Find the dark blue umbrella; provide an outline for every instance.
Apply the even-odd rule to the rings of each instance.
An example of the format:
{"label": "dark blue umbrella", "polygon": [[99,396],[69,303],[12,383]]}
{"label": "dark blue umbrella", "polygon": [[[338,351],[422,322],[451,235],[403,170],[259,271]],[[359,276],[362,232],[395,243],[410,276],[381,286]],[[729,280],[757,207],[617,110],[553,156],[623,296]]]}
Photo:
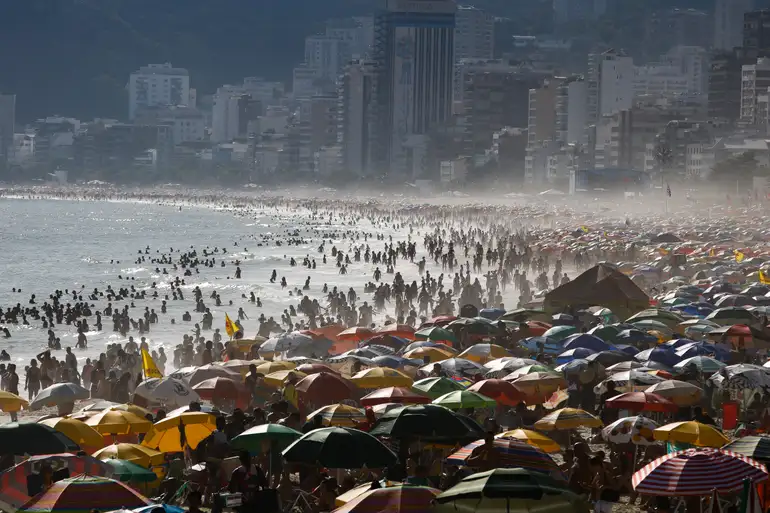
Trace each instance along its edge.
{"label": "dark blue umbrella", "polygon": [[582,359],[587,357],[596,353],[596,351],[581,347],[576,348],[568,350],[558,355],[556,359],[556,362],[561,365],[569,362],[575,359]]}
{"label": "dark blue umbrella", "polygon": [[697,356],[703,356],[714,355],[714,358],[720,361],[727,362],[730,358],[730,350],[722,346],[702,341],[695,341],[676,348],[676,354],[684,360],[685,359]]}
{"label": "dark blue umbrella", "polygon": [[505,314],[506,310],[499,308],[486,308],[479,311],[479,316],[491,320],[498,320],[501,316]]}
{"label": "dark blue umbrella", "polygon": [[610,350],[611,346],[601,339],[593,335],[585,333],[571,335],[563,340],[563,346],[565,350],[580,348],[590,349],[596,352]]}
{"label": "dark blue umbrella", "polygon": [[557,355],[565,351],[563,346],[560,342],[547,337],[537,336],[539,337],[529,337],[520,341],[519,344],[530,351],[535,352],[539,351],[539,346],[542,345],[544,354]]}
{"label": "dark blue umbrella", "polygon": [[590,362],[596,361],[605,367],[609,367],[618,363],[626,361],[633,360],[633,356],[621,351],[612,350],[610,351],[603,351],[588,356],[585,359]]}
{"label": "dark blue umbrella", "polygon": [[628,344],[638,344],[643,343],[648,344],[657,342],[657,337],[637,329],[627,329],[620,332],[615,338],[616,342],[620,342]]}
{"label": "dark blue umbrella", "polygon": [[639,349],[634,346],[625,344],[618,344],[615,346],[616,350],[629,355],[632,356],[636,355],[639,351]]}
{"label": "dark blue umbrella", "polygon": [[634,356],[638,361],[645,362],[651,361],[660,363],[668,367],[672,367],[681,361],[683,359],[670,348],[660,347],[661,346],[643,351]]}

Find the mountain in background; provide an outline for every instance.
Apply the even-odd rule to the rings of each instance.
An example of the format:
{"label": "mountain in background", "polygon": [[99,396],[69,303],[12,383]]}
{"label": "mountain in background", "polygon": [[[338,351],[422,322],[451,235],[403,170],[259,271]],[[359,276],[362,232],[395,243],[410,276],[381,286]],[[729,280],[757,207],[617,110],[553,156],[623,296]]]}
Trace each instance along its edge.
{"label": "mountain in background", "polygon": [[[57,114],[87,119],[98,117],[125,118],[127,106],[125,86],[130,73],[142,65],[167,62],[190,70],[192,85],[202,94],[213,92],[220,84],[240,82],[246,75],[290,82],[292,69],[304,59],[304,37],[324,29],[326,19],[374,13],[378,0],[5,0],[0,3],[0,92],[17,94],[17,120],[22,123],[47,115]],[[469,0],[464,2],[488,10],[492,15],[509,18],[504,44],[512,33],[531,34],[547,30],[548,0]],[[714,0],[612,0],[620,5],[628,20],[639,20],[638,11],[673,4],[707,9]],[[610,39],[624,30],[613,23]],[[531,9],[532,3],[541,4],[544,9]]]}

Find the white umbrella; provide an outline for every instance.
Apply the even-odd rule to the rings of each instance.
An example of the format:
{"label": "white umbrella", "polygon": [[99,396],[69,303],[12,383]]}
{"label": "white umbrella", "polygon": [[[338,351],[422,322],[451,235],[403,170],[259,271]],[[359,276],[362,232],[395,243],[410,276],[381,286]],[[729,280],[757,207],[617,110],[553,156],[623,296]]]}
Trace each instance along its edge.
{"label": "white umbrella", "polygon": [[148,379],[139,384],[135,390],[133,395],[152,401],[175,407],[189,405],[190,402],[196,401],[200,401],[200,397],[188,384],[181,380],[168,377],[163,378],[154,378]]}
{"label": "white umbrella", "polygon": [[45,406],[64,406],[73,405],[76,400],[88,399],[90,396],[90,391],[81,386],[73,383],[58,383],[42,390],[30,404],[28,409],[33,410],[39,409]]}

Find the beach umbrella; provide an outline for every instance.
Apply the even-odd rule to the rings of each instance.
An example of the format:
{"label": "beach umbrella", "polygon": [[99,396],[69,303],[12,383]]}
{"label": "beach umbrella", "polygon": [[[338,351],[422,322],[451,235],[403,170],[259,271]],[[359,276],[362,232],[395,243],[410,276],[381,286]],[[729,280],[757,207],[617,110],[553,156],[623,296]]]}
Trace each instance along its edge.
{"label": "beach umbrella", "polygon": [[95,401],[87,405],[80,409],[77,413],[82,413],[86,412],[93,413],[100,411],[107,410],[119,405],[119,403],[103,400],[95,400]]}
{"label": "beach umbrella", "polygon": [[215,417],[209,413],[197,412],[188,412],[172,418],[167,418],[155,423],[141,444],[164,453],[177,452],[184,452],[186,446],[193,450],[216,429]]}
{"label": "beach umbrella", "polygon": [[76,455],[68,453],[32,456],[6,470],[0,474],[0,501],[15,511],[30,500],[28,481],[28,477],[38,477],[37,471],[41,465],[46,464],[56,469],[66,469],[72,475],[86,474],[94,476],[100,476],[111,477],[112,469],[104,463],[88,455]]}
{"label": "beach umbrella", "polygon": [[683,407],[693,406],[699,403],[703,395],[703,390],[695,385],[688,382],[673,380],[667,380],[651,386],[645,390],[645,392],[657,394],[669,400],[678,406]]}
{"label": "beach umbrella", "polygon": [[283,448],[302,436],[302,433],[286,426],[278,424],[262,424],[251,428],[236,436],[230,441],[230,445],[237,450],[247,450],[252,454],[259,454],[263,452],[266,445],[276,443]]}
{"label": "beach umbrella", "polygon": [[156,481],[159,477],[154,472],[132,462],[118,459],[108,459],[103,462],[112,468],[112,478],[123,482],[148,483]]}
{"label": "beach umbrella", "polygon": [[671,401],[661,396],[654,393],[642,392],[628,392],[614,397],[604,402],[607,408],[622,409],[634,412],[640,412],[644,411],[651,412],[667,412],[669,413],[678,411],[678,406]]}
{"label": "beach umbrella", "polygon": [[458,357],[478,363],[482,364],[488,361],[509,356],[511,355],[506,349],[499,345],[486,343],[479,344],[476,344],[463,351]]}
{"label": "beach umbrella", "polygon": [[[189,367],[184,367],[170,373],[167,377],[185,381],[185,382],[189,382],[189,378],[192,374],[199,367],[195,366],[187,366]],[[233,369],[229,369],[233,372],[236,371]],[[154,379],[160,379],[159,377]]]}
{"label": "beach umbrella", "polygon": [[648,344],[657,342],[657,338],[644,331],[637,329],[627,329],[619,332],[615,337],[615,341],[619,343],[632,344]]}
{"label": "beach umbrella", "polygon": [[691,366],[693,366],[700,372],[706,374],[714,374],[727,365],[713,358],[705,356],[694,356],[696,357],[687,358],[681,361],[674,366],[674,369],[683,371],[687,369]]}
{"label": "beach umbrella", "polygon": [[295,369],[289,370],[280,370],[264,376],[263,381],[264,384],[270,387],[277,388],[282,388],[291,377],[301,380],[307,376],[305,374]]}
{"label": "beach umbrella", "polygon": [[408,340],[415,340],[415,329],[409,325],[401,324],[390,324],[378,328],[375,330],[377,334],[390,335],[394,336]]}
{"label": "beach umbrella", "polygon": [[383,468],[395,464],[398,460],[396,455],[386,446],[375,437],[365,432],[350,428],[336,427],[328,427],[311,431],[295,441],[281,452],[286,463],[299,463],[313,465],[319,465],[331,469]]}
{"label": "beach umbrella", "polygon": [[541,431],[570,430],[580,427],[584,427],[593,428],[602,427],[603,423],[600,419],[583,410],[574,408],[564,408],[559,410],[554,411],[537,421],[534,425],[536,429]]}
{"label": "beach umbrella", "polygon": [[748,457],[758,461],[764,464],[770,462],[770,436],[747,436],[736,440],[735,440],[722,447],[722,449]]}
{"label": "beach umbrella", "polygon": [[671,349],[666,347],[659,346],[642,351],[635,355],[635,360],[642,362],[652,361],[664,364],[669,367],[672,367],[682,359]]}
{"label": "beach umbrella", "polygon": [[432,402],[429,397],[414,392],[408,388],[402,387],[389,387],[377,390],[368,394],[360,399],[360,404],[364,406],[372,406],[380,404],[394,403],[407,404],[426,404]]}
{"label": "beach umbrella", "polygon": [[531,352],[543,353],[549,355],[556,355],[564,351],[562,341],[543,336],[534,336],[522,339],[518,343],[519,346]]}
{"label": "beach umbrella", "polygon": [[119,404],[111,407],[110,410],[121,411],[125,411],[141,417],[145,417],[148,415],[152,415],[152,412],[147,409],[132,403],[125,403],[123,404]]}
{"label": "beach umbrella", "polygon": [[544,434],[535,431],[524,429],[515,429],[498,434],[495,438],[514,439],[537,448],[546,453],[561,453],[561,448],[559,444]]}
{"label": "beach umbrella", "polygon": [[244,378],[249,372],[249,368],[252,364],[256,366],[266,362],[260,359],[255,360],[251,360],[233,359],[225,362],[216,362],[216,364],[221,366],[229,370],[237,372]]}
{"label": "beach umbrella", "polygon": [[144,418],[127,411],[111,410],[105,410],[87,419],[85,423],[103,435],[118,435],[141,434],[147,433],[153,426],[152,422]]}
{"label": "beach umbrella", "polygon": [[6,391],[0,391],[0,411],[8,413],[20,411],[22,408],[25,409],[29,408],[29,402],[17,395]]}
{"label": "beach umbrella", "polygon": [[456,343],[457,339],[454,333],[448,329],[437,327],[431,327],[424,329],[422,329],[414,333],[414,337],[418,340],[429,340],[438,342],[442,342],[446,341]]}
{"label": "beach umbrella", "polygon": [[19,508],[19,512],[40,513],[88,513],[95,509],[101,511],[108,511],[123,508],[135,508],[151,504],[151,501],[121,482],[106,477],[90,476],[85,474],[58,481]]}
{"label": "beach umbrella", "polygon": [[431,513],[433,509],[433,501],[440,492],[440,490],[424,486],[414,486],[403,484],[372,489],[370,482],[369,489],[335,510],[334,513],[370,513],[377,512],[400,513]]}
{"label": "beach umbrella", "polygon": [[415,360],[416,359],[423,359],[427,358],[429,362],[433,363],[442,361],[454,357],[453,353],[441,348],[429,346],[422,347],[418,347],[410,350],[403,354],[404,358]]}
{"label": "beach umbrella", "polygon": [[[182,414],[191,411],[189,404],[175,409],[170,411],[166,414],[166,418],[177,417]],[[195,411],[201,411],[207,413],[212,413],[214,410],[213,406],[205,404],[198,404],[199,410],[192,410]]]}
{"label": "beach umbrella", "polygon": [[551,315],[542,310],[519,308],[507,312],[501,316],[501,319],[518,322],[525,322],[529,320],[538,320],[548,322],[551,320]]}
{"label": "beach umbrella", "polygon": [[722,447],[730,441],[717,428],[694,421],[687,421],[685,422],[677,422],[665,425],[658,428],[654,431],[654,436],[655,440],[679,443],[685,443],[701,447]]}
{"label": "beach umbrella", "polygon": [[621,418],[602,429],[602,436],[604,440],[612,443],[623,444],[632,443],[635,445],[651,445],[655,443],[654,434],[654,430],[658,428],[658,425],[650,419],[642,416],[634,416]]}
{"label": "beach umbrella", "polygon": [[344,400],[350,399],[354,394],[355,386],[348,380],[335,373],[322,372],[310,375],[303,378],[294,386],[304,402],[318,405],[325,404],[338,403]]}
{"label": "beach umbrella", "polygon": [[427,442],[474,440],[483,437],[484,429],[467,417],[460,415],[445,407],[433,404],[404,406],[387,411],[375,424],[369,432],[375,436],[385,436],[393,438],[406,437],[417,437]]}
{"label": "beach umbrella", "polygon": [[454,348],[450,346],[439,342],[435,342],[427,340],[420,340],[411,342],[400,351],[405,354],[417,348],[432,347],[440,349],[443,351],[446,351],[455,356],[459,352]]}
{"label": "beach umbrella", "polygon": [[424,361],[420,359],[409,359],[396,355],[384,355],[373,358],[372,360],[378,367],[387,367],[395,369],[400,369],[408,366],[419,367],[424,365]]}
{"label": "beach umbrella", "polygon": [[[453,376],[472,376],[483,373],[484,371],[483,367],[477,363],[461,358],[451,358],[437,363],[442,371]],[[434,369],[434,364],[430,364],[419,369],[426,373],[431,373]]]}
{"label": "beach umbrella", "polygon": [[562,373],[568,377],[575,377],[583,384],[594,382],[598,378],[602,378],[606,377],[606,371],[602,365],[594,361],[589,361],[585,359],[576,359],[565,364],[558,366],[555,370]]}
{"label": "beach umbrella", "polygon": [[365,347],[371,345],[376,345],[388,347],[394,350],[399,351],[409,344],[408,340],[388,334],[383,335],[376,335],[360,343],[361,346]]}
{"label": "beach umbrella", "polygon": [[564,364],[579,358],[586,358],[591,355],[598,353],[590,349],[579,347],[580,348],[571,349],[564,352],[558,355],[556,359],[556,364]]}
{"label": "beach umbrella", "polygon": [[584,348],[592,350],[596,352],[610,350],[611,348],[608,344],[598,337],[584,333],[571,335],[563,340],[563,346],[564,350],[567,350],[579,348]]}
{"label": "beach umbrella", "polygon": [[193,390],[204,400],[213,401],[220,399],[231,400],[235,400],[246,394],[246,389],[240,381],[236,381],[230,378],[217,377],[205,380],[193,386]]}
{"label": "beach umbrella", "polygon": [[640,362],[634,360],[630,361],[620,362],[606,368],[606,371],[611,375],[629,371],[642,368],[645,366]]}
{"label": "beach umbrella", "polygon": [[337,335],[337,339],[341,341],[345,341],[360,342],[375,337],[376,333],[368,328],[362,327],[351,327],[341,332]]}
{"label": "beach umbrella", "polygon": [[335,404],[322,407],[307,415],[307,421],[311,421],[315,417],[319,415],[322,417],[322,422],[323,426],[353,427],[366,421],[366,417],[364,413],[361,409],[342,404]]}
{"label": "beach umbrella", "polygon": [[648,495],[667,496],[699,496],[708,495],[713,489],[722,494],[740,490],[745,479],[755,484],[767,480],[768,474],[763,465],[745,456],[719,449],[688,449],[665,455],[655,460],[636,472],[632,477],[632,486],[637,493]]}
{"label": "beach umbrella", "polygon": [[94,458],[104,461],[110,459],[119,459],[132,462],[146,468],[156,465],[162,465],[164,462],[164,456],[162,453],[145,446],[137,444],[125,443],[118,443],[106,447],[97,451],[93,454]]}
{"label": "beach umbrella", "polygon": [[560,325],[562,326],[555,326],[547,330],[543,335],[543,336],[556,342],[560,341],[571,335],[578,333],[578,329],[574,326]]}
{"label": "beach umbrella", "polygon": [[600,325],[591,329],[586,333],[593,335],[605,341],[614,341],[618,334],[622,331],[619,327],[612,325]]}
{"label": "beach umbrella", "polygon": [[461,390],[466,389],[462,385],[455,381],[444,377],[428,377],[414,382],[411,387],[414,390],[429,397],[432,400],[452,391]]}
{"label": "beach umbrella", "polygon": [[590,509],[586,500],[568,489],[565,483],[540,472],[518,469],[496,469],[471,475],[461,480],[458,484],[437,496],[433,513],[484,512],[533,513],[541,511],[551,513],[588,513]]}
{"label": "beach umbrella", "polygon": [[432,403],[454,410],[466,408],[493,408],[497,404],[495,400],[473,391],[467,390],[462,390],[448,393],[434,400]]}
{"label": "beach umbrella", "polygon": [[516,406],[523,400],[524,396],[511,382],[500,379],[487,379],[472,384],[467,390],[481,394],[494,400],[501,405],[512,406]]}
{"label": "beach umbrella", "polygon": [[15,423],[0,424],[0,454],[9,455],[34,455],[73,452],[79,451],[79,446],[64,434],[46,425],[34,423]]}
{"label": "beach umbrella", "polygon": [[[561,471],[551,457],[539,448],[519,440],[511,438],[494,438],[492,448],[498,455],[498,468],[522,468],[550,475],[556,478],[563,478]],[[449,456],[446,461],[449,465],[460,466],[473,466],[468,460],[478,455],[485,450],[486,441],[482,438],[463,447]]]}
{"label": "beach umbrella", "polygon": [[[74,383],[57,383],[42,390],[29,405],[29,410],[36,410],[46,406],[56,406],[70,408],[78,400],[88,399],[90,396],[90,391]],[[69,413],[65,411],[60,412],[64,414]]]}
{"label": "beach umbrella", "polygon": [[295,363],[283,360],[278,361],[268,362],[257,366],[257,372],[266,376],[275,372],[295,369],[296,365]]}
{"label": "beach umbrella", "polygon": [[673,332],[673,329],[666,324],[660,321],[652,319],[646,319],[638,321],[631,324],[634,328],[644,331],[649,332],[654,330],[665,334],[670,336]]}
{"label": "beach umbrella", "polygon": [[86,447],[94,450],[102,448],[105,442],[103,436],[97,430],[83,422],[75,419],[63,417],[56,417],[39,421],[39,423],[52,428],[61,433],[81,447]]}
{"label": "beach umbrella", "polygon": [[722,326],[729,326],[738,324],[749,325],[758,325],[758,318],[749,311],[743,308],[737,307],[726,307],[715,310],[704,319],[713,322]]}
{"label": "beach umbrella", "polygon": [[236,380],[240,379],[240,374],[230,369],[224,367],[211,364],[208,364],[197,368],[187,379],[188,384],[192,387],[203,381],[218,377],[228,378]]}
{"label": "beach umbrella", "polygon": [[[134,392],[134,396],[141,397],[151,402],[156,402],[171,407],[176,407],[186,405],[192,402],[200,401],[199,395],[183,380],[170,377],[152,378],[142,381],[136,388]],[[231,372],[232,376],[239,376]]]}
{"label": "beach umbrella", "polygon": [[641,387],[646,388],[654,384],[664,381],[664,378],[656,376],[639,369],[634,369],[627,371],[614,373],[598,385],[594,387],[594,393],[601,394],[605,392],[607,383],[613,382],[618,392],[631,392],[637,387]]}
{"label": "beach umbrella", "polygon": [[398,370],[389,368],[376,367],[360,371],[351,377],[351,382],[356,386],[360,388],[381,388],[388,387],[411,386],[413,382],[412,378]]}
{"label": "beach umbrella", "polygon": [[633,360],[633,356],[625,352],[616,350],[609,351],[603,351],[586,356],[585,359],[590,362],[596,362],[607,368],[619,363]]}
{"label": "beach umbrella", "polygon": [[340,374],[329,366],[323,363],[317,362],[313,363],[305,363],[298,365],[295,369],[299,372],[301,372],[307,376],[308,376],[322,372],[325,372],[335,374]]}
{"label": "beach umbrella", "polygon": [[520,368],[530,365],[541,365],[536,360],[512,357],[505,357],[489,361],[490,362],[485,363],[482,370],[485,371],[485,377],[492,378],[501,378]]}
{"label": "beach umbrella", "polygon": [[537,363],[539,364],[525,366],[517,369],[506,375],[505,378],[507,380],[514,380],[519,378],[530,374],[541,373],[553,373],[554,371],[550,368],[544,364]]}
{"label": "beach umbrella", "polygon": [[308,356],[315,351],[321,353],[325,353],[333,346],[333,342],[323,337],[316,340],[311,336],[298,332],[290,332],[273,337],[261,344],[257,352],[259,356],[266,358],[270,358],[280,354],[296,356],[295,352],[302,352],[303,349],[307,350],[303,356]]}
{"label": "beach umbrella", "polygon": [[538,372],[519,377],[512,381],[515,387],[525,395],[525,402],[528,404],[536,404],[540,399],[544,402],[555,392],[559,389],[567,387],[567,383],[564,377],[555,373],[549,373]]}

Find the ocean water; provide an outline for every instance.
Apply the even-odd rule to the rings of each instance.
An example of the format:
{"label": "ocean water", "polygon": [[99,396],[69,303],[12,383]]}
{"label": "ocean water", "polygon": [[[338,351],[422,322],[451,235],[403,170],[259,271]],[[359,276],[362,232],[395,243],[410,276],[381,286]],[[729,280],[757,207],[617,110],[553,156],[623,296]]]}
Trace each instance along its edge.
{"label": "ocean water", "polygon": [[[292,287],[302,287],[307,276],[311,277],[310,296],[326,304],[322,288],[324,283],[346,290],[352,286],[362,300],[371,300],[363,292],[363,284],[372,280],[374,265],[353,262],[344,276],[340,275],[330,253],[332,245],[347,252],[354,241],[342,238],[342,233],[349,230],[387,234],[395,241],[408,240],[408,231],[376,226],[366,219],[359,219],[353,228],[348,217],[321,218],[309,211],[293,209],[252,209],[247,212],[213,207],[160,205],[151,203],[5,199],[0,199],[0,246],[3,256],[0,284],[0,307],[5,309],[20,302],[24,307],[34,292],[39,306],[56,290],[83,290],[83,298],[95,288],[103,291],[109,283],[115,289],[132,285],[139,289],[148,289],[148,299],[135,301],[130,316],[139,319],[146,306],[159,313],[159,321],[146,336],[152,349],[162,346],[168,351],[181,341],[183,334],[190,333],[202,315],[194,312],[193,288],[197,285],[202,288],[204,301],[214,314],[214,326],[224,333],[224,313],[235,319],[239,307],[243,307],[250,320],[242,321],[248,338],[256,333],[259,315],[274,316],[279,322],[282,311],[299,300],[288,294]],[[200,268],[200,273],[187,277],[168,266],[169,275],[158,274],[149,259],[169,250],[194,247],[200,256],[204,248],[227,248],[226,267],[219,267],[221,254],[216,255],[217,265],[213,268]],[[40,322],[30,319],[30,326],[7,325],[12,335],[11,339],[0,339],[0,344],[23,369],[35,355],[47,348],[47,335]],[[112,320],[103,316],[104,331],[87,333],[88,349],[75,352],[81,365],[87,357],[96,357],[108,343],[127,342],[126,338],[112,331]],[[169,283],[177,276],[185,280],[185,301],[174,301],[169,297],[167,315],[160,315],[161,300],[171,292]],[[54,330],[64,346],[74,346],[78,336],[72,326],[56,325]],[[400,260],[396,269],[408,280],[419,279],[417,266]],[[241,297],[253,291],[264,303],[260,309]],[[305,254],[316,259],[317,267],[314,271],[301,266]],[[287,235],[296,231],[303,240],[300,245],[286,245]],[[328,263],[324,265],[318,247],[325,236]],[[222,306],[218,308],[209,296],[214,289],[222,296]],[[136,264],[137,254],[149,246],[146,263]],[[241,260],[242,279],[234,280],[236,258]],[[372,250],[381,251],[385,242],[369,239]],[[153,281],[159,292],[159,299],[149,298]],[[193,321],[188,323],[180,321],[184,311],[190,311]],[[268,283],[273,268],[279,277],[275,284]],[[99,311],[106,306],[107,300],[92,302]],[[415,232],[419,261],[422,238]],[[281,290],[280,279],[286,275],[289,287]],[[298,266],[290,267],[289,257],[297,258]],[[64,351],[55,351],[55,356],[63,359]],[[92,330],[96,320],[93,315],[89,320]],[[139,333],[133,330],[130,334],[138,341]],[[383,279],[390,280],[393,276],[383,274]],[[126,302],[112,303],[121,308]],[[337,237],[329,244],[331,234]]]}

